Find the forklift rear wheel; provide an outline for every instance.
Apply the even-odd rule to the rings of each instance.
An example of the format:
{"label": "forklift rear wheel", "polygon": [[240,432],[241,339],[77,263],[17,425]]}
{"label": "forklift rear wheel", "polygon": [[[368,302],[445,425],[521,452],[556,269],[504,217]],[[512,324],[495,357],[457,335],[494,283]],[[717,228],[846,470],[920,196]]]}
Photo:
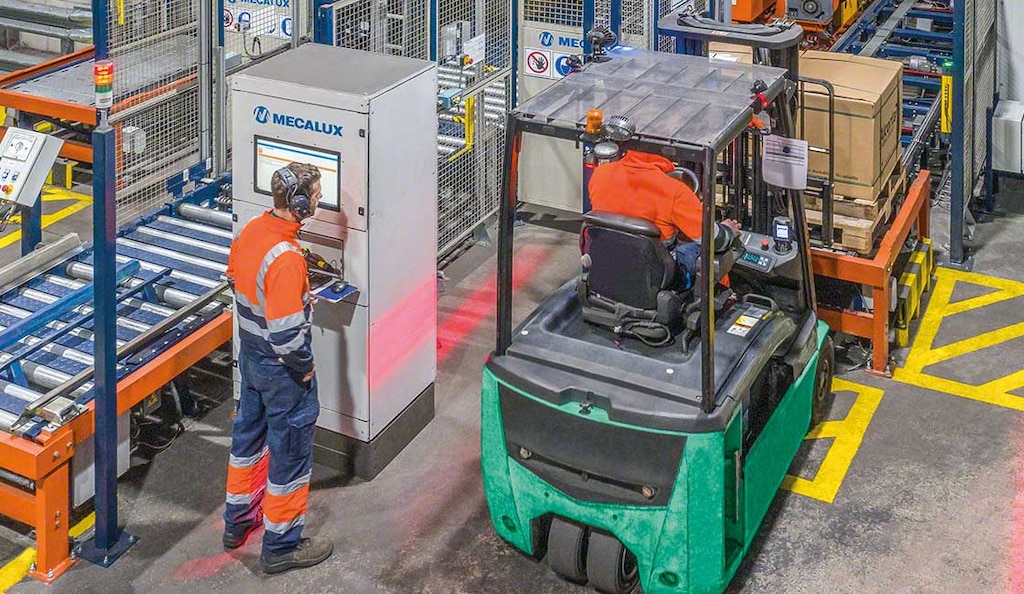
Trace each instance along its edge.
{"label": "forklift rear wheel", "polygon": [[811,419],[809,429],[812,429],[825,420],[829,414],[834,398],[831,387],[834,374],[835,364],[833,342],[831,337],[827,337],[819,354],[815,376],[815,382],[812,403]]}
{"label": "forklift rear wheel", "polygon": [[607,534],[595,531],[590,534],[587,558],[587,573],[590,583],[600,592],[604,594],[630,594],[636,590],[638,582],[638,569],[636,557],[616,538]]}
{"label": "forklift rear wheel", "polygon": [[547,560],[549,565],[556,574],[569,581],[580,584],[586,583],[587,579],[586,567],[587,553],[587,530],[582,526],[556,518],[551,523],[548,539]]}

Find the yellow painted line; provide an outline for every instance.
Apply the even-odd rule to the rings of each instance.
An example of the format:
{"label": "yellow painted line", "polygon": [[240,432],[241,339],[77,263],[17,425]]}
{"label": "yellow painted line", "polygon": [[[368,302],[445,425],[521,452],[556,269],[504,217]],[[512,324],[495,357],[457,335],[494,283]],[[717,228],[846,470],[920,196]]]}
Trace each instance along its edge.
{"label": "yellow painted line", "polygon": [[943,273],[947,269],[940,269],[937,273],[938,279],[925,315],[920,324],[917,335],[904,367],[896,370],[894,376],[904,370],[920,372],[927,365],[921,361],[926,354],[926,350],[919,349],[916,345],[928,345],[929,350],[938,332],[942,317],[940,311],[944,306],[948,305],[949,301],[952,296],[955,281],[947,279]]}
{"label": "yellow painted line", "polygon": [[784,479],[782,487],[798,494],[817,499],[829,503],[833,502],[858,451],[869,424],[881,401],[884,391],[840,379],[834,379],[832,389],[837,392],[853,392],[857,394],[856,400],[845,418],[840,421],[827,421],[814,428],[805,439],[835,438],[813,480],[787,475]]}
{"label": "yellow painted line", "polygon": [[[989,404],[1024,412],[1024,397],[1009,393],[1024,386],[1024,372],[1015,360],[1007,361],[1007,374],[981,385],[973,385],[925,373],[924,369],[930,365],[949,360],[1024,336],[1024,320],[1007,320],[1007,326],[938,348],[932,346],[943,320],[950,316],[990,305],[1024,295],[1024,283],[976,274],[941,268],[936,272],[937,280],[932,297],[905,365],[895,370],[893,379],[911,385]],[[957,281],[994,288],[995,292],[953,303],[949,303]]]}
{"label": "yellow painted line", "polygon": [[69,536],[72,538],[78,538],[83,534],[94,526],[95,522],[95,512],[92,512],[71,528],[69,530]]}
{"label": "yellow painted line", "polygon": [[[57,188],[44,190],[43,201],[57,201],[74,200],[74,203],[53,213],[42,215],[42,228],[44,229],[53,224],[87,208],[92,204],[92,197]],[[21,240],[21,230],[19,229],[10,234],[0,238],[0,250]]]}
{"label": "yellow painted line", "polygon": [[[27,547],[20,555],[0,568],[0,594],[22,581],[29,571],[30,567],[36,560],[36,549]],[[95,513],[92,512],[69,530],[69,537],[78,538],[93,526],[95,522]]]}
{"label": "yellow painted line", "polygon": [[980,389],[1004,393],[1016,390],[1024,386],[1024,368],[1011,374],[986,383]]}
{"label": "yellow painted line", "polygon": [[30,566],[36,561],[36,550],[29,548],[23,551],[20,555],[0,569],[0,593],[5,592],[10,588],[18,583],[28,574]]}
{"label": "yellow painted line", "polygon": [[990,305],[1019,296],[1016,292],[1003,289],[987,294],[957,302],[948,304],[943,313],[943,317],[947,317],[956,314]]}
{"label": "yellow painted line", "polygon": [[951,359],[1024,336],[1024,321],[992,331],[987,332],[934,349],[929,349],[926,355],[921,358],[924,367]]}

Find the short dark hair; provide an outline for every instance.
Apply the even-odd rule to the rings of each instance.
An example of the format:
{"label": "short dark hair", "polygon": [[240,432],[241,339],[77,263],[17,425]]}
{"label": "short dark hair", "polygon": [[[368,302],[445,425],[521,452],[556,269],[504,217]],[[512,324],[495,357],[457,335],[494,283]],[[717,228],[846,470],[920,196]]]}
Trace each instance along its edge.
{"label": "short dark hair", "polygon": [[[321,178],[321,174],[316,166],[306,163],[290,163],[287,167],[298,181],[296,193],[309,196],[311,186]],[[289,187],[276,171],[271,180],[271,191],[275,208],[283,209],[289,207]]]}

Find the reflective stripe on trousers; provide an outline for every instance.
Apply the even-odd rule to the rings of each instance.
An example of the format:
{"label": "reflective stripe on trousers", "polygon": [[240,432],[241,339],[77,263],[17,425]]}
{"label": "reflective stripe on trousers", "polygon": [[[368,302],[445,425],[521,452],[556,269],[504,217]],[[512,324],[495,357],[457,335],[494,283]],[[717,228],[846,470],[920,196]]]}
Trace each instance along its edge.
{"label": "reflective stripe on trousers", "polygon": [[[265,531],[263,539],[263,555],[276,555],[292,550],[299,542],[306,516],[312,460],[313,437],[319,408],[315,378],[307,384],[294,372],[265,356],[244,351],[240,352],[241,392],[233,428],[229,474],[229,495],[224,516],[226,531],[239,535],[262,509]],[[251,493],[248,501],[231,495],[241,495],[232,482],[234,462],[250,462],[265,448],[270,453],[260,461],[254,462],[252,469],[265,462],[267,470],[265,488]]]}

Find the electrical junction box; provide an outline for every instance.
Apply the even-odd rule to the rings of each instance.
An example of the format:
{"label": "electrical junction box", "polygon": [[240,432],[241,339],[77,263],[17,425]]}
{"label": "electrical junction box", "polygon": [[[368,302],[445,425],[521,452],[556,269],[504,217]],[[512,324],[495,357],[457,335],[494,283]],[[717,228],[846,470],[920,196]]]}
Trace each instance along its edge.
{"label": "electrical junction box", "polygon": [[63,144],[62,140],[33,131],[9,127],[0,141],[0,200],[15,202],[24,206],[33,206],[38,199],[43,185]]}
{"label": "electrical junction box", "polygon": [[437,73],[433,62],[307,43],[255,65],[232,77],[233,212],[236,236],[248,221],[273,207],[270,185],[273,172],[291,162],[309,162],[320,168],[322,195],[316,214],[304,222],[298,241],[342,272],[345,282],[357,291],[335,303],[321,299],[314,305],[312,339],[321,409],[315,451],[316,461],[338,468],[354,469],[354,475],[372,479],[433,417],[433,384],[436,373],[437,143]]}
{"label": "electrical junction box", "polygon": [[1006,100],[1000,100],[993,115],[992,130],[992,168],[997,171],[1016,174],[1024,174],[1024,151],[1022,147],[1024,143],[1024,103]]}

